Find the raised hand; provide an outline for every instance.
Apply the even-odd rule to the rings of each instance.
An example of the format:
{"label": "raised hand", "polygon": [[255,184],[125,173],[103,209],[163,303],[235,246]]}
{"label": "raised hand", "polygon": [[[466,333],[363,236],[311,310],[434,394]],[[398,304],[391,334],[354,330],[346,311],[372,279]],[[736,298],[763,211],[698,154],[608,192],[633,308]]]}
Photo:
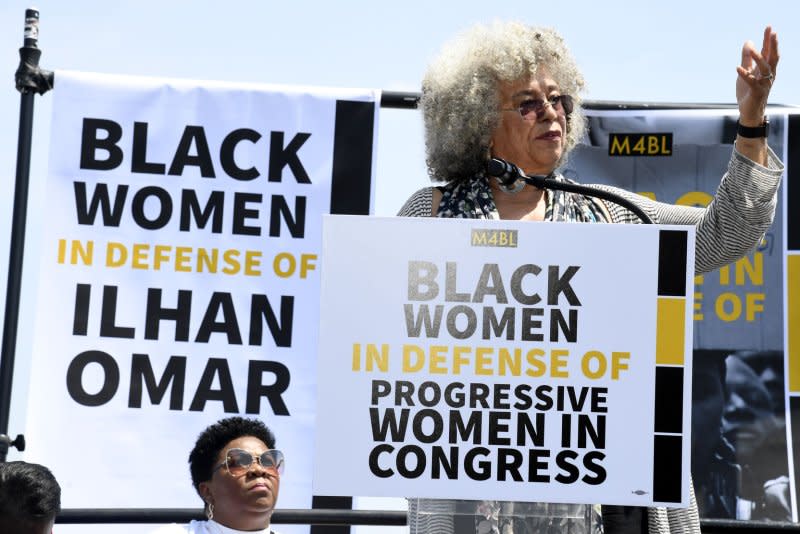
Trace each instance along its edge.
{"label": "raised hand", "polygon": [[755,49],[755,45],[749,40],[743,44],[741,65],[737,67],[736,95],[740,114],[740,122],[746,126],[758,126],[762,124],[768,97],[771,87],[774,82],[779,59],[777,33],[768,25],[764,31],[762,47],[760,53]]}

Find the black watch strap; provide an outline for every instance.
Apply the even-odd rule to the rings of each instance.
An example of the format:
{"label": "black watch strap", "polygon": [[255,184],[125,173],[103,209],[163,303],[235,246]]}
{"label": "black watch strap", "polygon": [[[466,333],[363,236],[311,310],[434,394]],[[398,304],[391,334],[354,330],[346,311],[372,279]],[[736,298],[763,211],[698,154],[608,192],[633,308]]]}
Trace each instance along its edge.
{"label": "black watch strap", "polygon": [[769,128],[769,120],[765,117],[761,125],[757,127],[751,127],[743,126],[737,119],[737,134],[742,137],[747,138],[763,138],[767,137]]}

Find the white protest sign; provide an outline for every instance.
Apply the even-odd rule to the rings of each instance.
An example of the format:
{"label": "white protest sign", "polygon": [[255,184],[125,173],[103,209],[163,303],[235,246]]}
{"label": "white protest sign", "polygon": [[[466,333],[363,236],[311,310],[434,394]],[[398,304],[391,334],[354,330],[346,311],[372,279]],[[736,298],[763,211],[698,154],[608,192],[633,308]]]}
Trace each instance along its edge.
{"label": "white protest sign", "polygon": [[30,457],[53,468],[64,487],[64,507],[197,507],[201,504],[190,483],[187,458],[197,436],[205,427],[223,417],[237,415],[261,418],[275,432],[278,447],[285,450],[288,466],[279,501],[283,508],[311,507],[311,447],[315,394],[321,218],[323,213],[369,213],[371,203],[377,92],[168,80],[58,72],[55,96],[42,258],[26,434]]}
{"label": "white protest sign", "polygon": [[680,506],[688,505],[691,379],[691,297],[694,257],[694,228],[645,225],[618,225],[327,216],[324,222],[314,493],[381,496]]}

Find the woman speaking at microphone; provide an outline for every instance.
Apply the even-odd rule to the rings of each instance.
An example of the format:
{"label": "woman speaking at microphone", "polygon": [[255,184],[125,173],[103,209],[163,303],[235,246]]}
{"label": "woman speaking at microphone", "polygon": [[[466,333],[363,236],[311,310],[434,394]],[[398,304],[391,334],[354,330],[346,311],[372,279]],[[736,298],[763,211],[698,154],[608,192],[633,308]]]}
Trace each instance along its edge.
{"label": "woman speaking at microphone", "polygon": [[[555,31],[514,22],[474,27],[444,47],[438,58],[433,61],[423,79],[421,105],[424,119],[427,167],[432,180],[443,184],[422,189],[409,198],[398,215],[490,219],[616,223],[638,223],[641,219],[632,211],[611,202],[580,194],[538,188],[512,176],[490,177],[485,170],[490,159],[499,158],[519,168],[525,175],[544,175],[561,182],[569,182],[556,171],[587,130],[581,106],[582,76],[563,40]],[[755,246],[772,223],[783,165],[767,145],[765,110],[779,60],[777,34],[767,26],[759,52],[749,40],[743,47],[735,86],[740,118],[734,148],[714,200],[705,208],[669,205],[612,187],[595,186],[626,198],[656,223],[696,225],[695,271],[708,272],[740,258]],[[602,507],[605,534],[699,532],[699,520],[693,494],[689,509],[640,508],[616,506]],[[498,513],[485,512],[494,501],[475,501],[475,532],[509,534],[529,531],[532,526],[516,525],[502,514],[513,509],[515,503],[502,503]],[[411,501],[412,515],[417,504],[428,514],[447,513],[447,501]],[[445,521],[423,527],[411,524],[411,532],[453,532],[453,523]],[[560,526],[550,523],[541,533]]]}

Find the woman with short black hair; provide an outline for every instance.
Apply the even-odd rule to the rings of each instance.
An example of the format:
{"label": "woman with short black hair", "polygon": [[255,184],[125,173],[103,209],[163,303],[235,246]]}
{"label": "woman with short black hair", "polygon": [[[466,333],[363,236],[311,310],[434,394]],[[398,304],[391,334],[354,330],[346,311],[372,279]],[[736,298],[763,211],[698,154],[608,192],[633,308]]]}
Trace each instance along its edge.
{"label": "woman with short black hair", "polygon": [[284,454],[275,448],[275,436],[261,420],[230,417],[209,426],[199,436],[189,456],[190,472],[195,489],[203,501],[207,521],[191,521],[187,526],[171,525],[158,530],[156,534],[188,533],[193,534],[227,534],[248,533],[275,534],[270,528],[270,520],[277,501],[281,476],[284,466]]}

